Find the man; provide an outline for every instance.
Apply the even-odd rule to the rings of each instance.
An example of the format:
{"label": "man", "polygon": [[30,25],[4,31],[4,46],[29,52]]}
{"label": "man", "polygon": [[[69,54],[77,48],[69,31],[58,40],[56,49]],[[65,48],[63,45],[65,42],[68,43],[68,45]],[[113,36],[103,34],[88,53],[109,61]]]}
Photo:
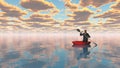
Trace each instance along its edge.
{"label": "man", "polygon": [[[84,30],[84,33],[80,32],[80,36],[83,36],[83,42],[87,42],[86,43],[88,42],[88,38],[90,38],[90,36],[87,32],[87,30]],[[90,47],[90,45],[86,45],[83,49],[83,53],[85,54],[86,57],[89,53],[88,50],[88,47]]]}
{"label": "man", "polygon": [[83,36],[83,42],[88,42],[88,38],[90,38],[90,36],[87,32],[87,30],[84,30],[84,33],[80,32],[80,36]]}

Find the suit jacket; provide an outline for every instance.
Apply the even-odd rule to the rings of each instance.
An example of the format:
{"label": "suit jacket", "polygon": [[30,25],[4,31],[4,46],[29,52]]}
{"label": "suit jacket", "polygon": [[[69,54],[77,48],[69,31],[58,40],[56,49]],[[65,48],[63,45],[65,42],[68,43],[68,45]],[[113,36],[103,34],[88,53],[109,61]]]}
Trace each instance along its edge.
{"label": "suit jacket", "polygon": [[88,38],[90,38],[90,35],[87,33],[80,33],[80,36],[83,36],[83,42],[88,42]]}

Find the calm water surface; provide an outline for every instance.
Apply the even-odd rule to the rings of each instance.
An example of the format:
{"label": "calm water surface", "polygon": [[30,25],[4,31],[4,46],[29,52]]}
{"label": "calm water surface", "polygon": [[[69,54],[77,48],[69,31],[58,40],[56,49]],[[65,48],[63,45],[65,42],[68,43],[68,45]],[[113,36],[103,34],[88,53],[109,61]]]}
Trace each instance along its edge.
{"label": "calm water surface", "polygon": [[94,45],[95,44],[91,43],[91,48],[89,48],[90,53],[87,58],[80,56],[80,53],[82,53],[82,49],[80,48],[73,48],[71,42],[75,40],[81,40],[81,36],[80,38],[79,35],[73,35],[61,34],[59,35],[55,34],[49,35],[41,34],[27,35],[29,34],[23,35],[15,35],[9,34],[11,35],[5,35],[1,34],[0,37],[0,68],[120,68],[120,35],[116,34],[118,35],[110,34],[112,35],[96,35],[92,37],[92,41],[93,40],[99,45],[93,49]]}

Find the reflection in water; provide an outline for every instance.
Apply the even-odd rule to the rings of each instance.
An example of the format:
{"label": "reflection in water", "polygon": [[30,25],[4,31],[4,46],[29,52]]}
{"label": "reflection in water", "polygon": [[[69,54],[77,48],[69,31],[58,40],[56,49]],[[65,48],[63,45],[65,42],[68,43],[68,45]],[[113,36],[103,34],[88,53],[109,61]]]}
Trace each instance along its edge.
{"label": "reflection in water", "polygon": [[81,50],[78,48],[74,48],[74,51],[73,49],[76,59],[79,60],[81,58],[90,58],[88,57],[90,53],[90,51],[86,52],[84,52],[81,48]]}
{"label": "reflection in water", "polygon": [[[61,34],[58,36],[57,34],[49,35],[39,34],[29,35],[31,34],[21,35],[17,34],[15,35],[11,34],[9,35],[10,36],[1,34],[0,37],[0,68],[119,68],[120,64],[120,52],[119,54],[120,47],[120,43],[118,43],[120,40],[119,38],[120,36],[119,34],[117,37],[113,37],[115,36],[111,34],[109,38],[107,35],[97,35],[92,39],[99,45],[95,48],[93,48],[95,44],[91,43],[91,48],[89,48],[89,50],[90,52],[86,59],[85,54],[83,54],[83,52],[81,48],[73,48],[72,46],[72,42],[70,41],[76,40],[80,40],[78,35],[67,35]],[[116,39],[115,41],[112,39]]]}

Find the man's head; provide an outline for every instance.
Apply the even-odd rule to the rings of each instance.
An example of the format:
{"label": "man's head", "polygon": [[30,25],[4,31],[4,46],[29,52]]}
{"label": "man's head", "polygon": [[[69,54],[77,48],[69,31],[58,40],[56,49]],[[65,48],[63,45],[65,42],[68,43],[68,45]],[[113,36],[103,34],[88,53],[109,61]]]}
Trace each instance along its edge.
{"label": "man's head", "polygon": [[87,30],[84,30],[84,33],[87,33]]}

